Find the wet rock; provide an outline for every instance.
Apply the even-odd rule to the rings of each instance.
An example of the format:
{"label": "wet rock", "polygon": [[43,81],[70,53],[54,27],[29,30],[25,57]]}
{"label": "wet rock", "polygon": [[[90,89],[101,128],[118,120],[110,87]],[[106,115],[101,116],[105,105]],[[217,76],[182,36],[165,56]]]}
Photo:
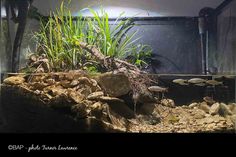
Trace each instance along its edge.
{"label": "wet rock", "polygon": [[227,105],[223,103],[220,103],[220,108],[219,113],[220,115],[226,117],[224,116],[231,115],[232,115],[232,113]]}
{"label": "wet rock", "polygon": [[81,84],[85,84],[89,86],[91,86],[93,84],[90,80],[89,78],[85,77],[81,77],[79,78],[78,79],[79,83]]}
{"label": "wet rock", "polygon": [[129,80],[127,76],[123,74],[114,74],[110,72],[109,73],[105,73],[98,76],[95,79],[98,83],[105,93],[112,97],[117,97],[122,96],[128,94],[129,91],[131,91],[131,88]]}
{"label": "wet rock", "polygon": [[209,113],[210,109],[210,108],[207,104],[206,102],[202,102],[199,107],[199,109],[200,109],[206,112],[207,113]]}
{"label": "wet rock", "polygon": [[68,97],[73,101],[76,103],[81,104],[84,99],[84,96],[80,94],[75,92],[76,91],[68,91]]}
{"label": "wet rock", "polygon": [[47,93],[53,96],[56,96],[64,94],[66,91],[67,90],[62,88],[64,87],[58,86],[52,85],[54,86],[49,86],[43,89],[44,93]]}
{"label": "wet rock", "polygon": [[169,107],[175,107],[175,104],[173,100],[171,99],[162,99],[161,102],[162,105]]}
{"label": "wet rock", "polygon": [[13,77],[9,77],[4,80],[3,83],[10,85],[17,85],[21,84],[25,82],[25,79],[23,77],[19,76],[11,76]]}
{"label": "wet rock", "polygon": [[220,108],[220,104],[218,103],[216,103],[212,105],[209,112],[211,115],[215,115],[219,113]]}
{"label": "wet rock", "polygon": [[236,114],[236,103],[230,103],[228,106],[228,107],[232,113],[232,114]]}
{"label": "wet rock", "polygon": [[95,92],[88,95],[87,99],[90,100],[94,100],[100,98],[102,96],[104,96],[104,93],[100,91],[101,92]]}
{"label": "wet rock", "polygon": [[198,103],[193,103],[188,106],[191,108],[193,108],[198,106]]}
{"label": "wet rock", "polygon": [[78,85],[79,83],[79,81],[77,80],[73,80],[70,84],[70,85],[72,88]]}
{"label": "wet rock", "polygon": [[193,117],[196,119],[200,119],[204,118],[206,113],[202,110],[197,109],[194,114]]}

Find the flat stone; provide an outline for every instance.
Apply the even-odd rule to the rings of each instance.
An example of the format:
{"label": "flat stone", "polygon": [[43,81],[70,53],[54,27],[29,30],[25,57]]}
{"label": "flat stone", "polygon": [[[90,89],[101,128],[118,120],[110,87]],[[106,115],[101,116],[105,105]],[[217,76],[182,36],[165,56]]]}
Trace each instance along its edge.
{"label": "flat stone", "polygon": [[198,103],[193,103],[188,106],[191,108],[193,108],[198,106]]}
{"label": "flat stone", "polygon": [[219,113],[220,108],[220,104],[218,103],[216,103],[212,105],[209,112],[211,115],[215,115]]}
{"label": "flat stone", "polygon": [[11,76],[13,77],[9,77],[5,79],[4,79],[3,83],[10,85],[18,85],[23,83],[24,81],[25,83],[25,79],[23,77],[19,76]]}
{"label": "flat stone", "polygon": [[74,87],[78,85],[79,83],[79,81],[77,80],[73,80],[70,84],[71,87]]}
{"label": "flat stone", "polygon": [[83,102],[84,98],[85,97],[80,94],[72,91],[70,92],[68,92],[68,94],[69,98],[75,102],[75,103],[80,104]]}
{"label": "flat stone", "polygon": [[206,112],[207,113],[209,113],[210,109],[210,108],[207,104],[206,102],[202,102],[199,107],[199,109],[200,109]]}
{"label": "flat stone", "polygon": [[113,74],[112,72],[108,72],[100,75],[95,78],[95,79],[100,86],[106,94],[112,97],[117,97],[122,96],[128,94],[131,90],[131,86],[129,80],[127,76],[123,74]]}
{"label": "flat stone", "polygon": [[101,97],[102,96],[104,96],[104,94],[101,90],[100,92],[95,92],[88,95],[87,99],[90,100],[94,100]]}

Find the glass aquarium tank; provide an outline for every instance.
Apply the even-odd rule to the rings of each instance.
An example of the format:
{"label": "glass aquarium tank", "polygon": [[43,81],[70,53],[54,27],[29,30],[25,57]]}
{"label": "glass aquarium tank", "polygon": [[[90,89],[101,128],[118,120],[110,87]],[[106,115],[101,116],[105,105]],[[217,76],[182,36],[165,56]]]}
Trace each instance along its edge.
{"label": "glass aquarium tank", "polygon": [[[102,1],[83,1],[73,0],[69,1],[57,0],[2,0],[1,5],[1,47],[0,51],[1,59],[1,88],[0,133],[86,133],[90,132],[127,133],[235,133],[236,127],[236,31],[236,1],[230,0],[201,1],[163,0],[145,2],[141,0],[129,1],[118,0],[114,2]],[[186,3],[183,9],[183,2]]]}

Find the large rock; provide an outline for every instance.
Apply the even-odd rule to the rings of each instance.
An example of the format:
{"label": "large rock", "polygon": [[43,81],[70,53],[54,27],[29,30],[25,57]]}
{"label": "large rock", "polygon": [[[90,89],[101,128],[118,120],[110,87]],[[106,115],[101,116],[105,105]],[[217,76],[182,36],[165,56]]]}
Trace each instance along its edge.
{"label": "large rock", "polygon": [[229,109],[231,110],[232,114],[236,114],[236,103],[232,103],[228,105]]}
{"label": "large rock", "polygon": [[210,108],[207,104],[206,102],[202,102],[199,107],[199,109],[200,109],[206,112],[207,113],[209,113],[210,109]]}
{"label": "large rock", "polygon": [[119,97],[125,95],[130,91],[131,91],[131,88],[129,80],[127,76],[123,74],[113,74],[112,72],[108,72],[100,75],[95,78],[98,83],[103,90],[106,94],[112,97]]}
{"label": "large rock", "polygon": [[219,113],[220,108],[220,104],[218,103],[216,103],[212,105],[209,112],[211,115],[215,115]]}
{"label": "large rock", "polygon": [[25,83],[25,79],[23,77],[19,76],[11,76],[13,77],[9,77],[4,80],[3,83],[10,85],[18,85],[23,83],[24,81]]}
{"label": "large rock", "polygon": [[94,100],[99,98],[105,95],[104,94],[104,93],[100,91],[101,92],[96,92],[92,93],[89,95],[88,95],[87,99],[90,100]]}
{"label": "large rock", "polygon": [[196,103],[192,103],[188,106],[191,108],[197,107],[199,104],[195,102]]}
{"label": "large rock", "polygon": [[232,115],[232,113],[227,105],[223,103],[220,103],[220,107],[219,114],[222,116]]}

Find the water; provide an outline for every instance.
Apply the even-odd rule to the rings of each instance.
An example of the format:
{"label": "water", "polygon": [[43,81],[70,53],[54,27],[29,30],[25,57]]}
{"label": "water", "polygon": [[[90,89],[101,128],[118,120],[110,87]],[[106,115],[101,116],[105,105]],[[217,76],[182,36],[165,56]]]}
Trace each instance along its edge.
{"label": "water", "polygon": [[[174,126],[174,123],[177,123],[181,117],[176,117],[179,115],[185,117],[190,109],[189,107],[187,110],[183,105],[187,106],[194,102],[203,102],[203,99],[208,96],[216,101],[216,102],[228,104],[231,102],[235,102],[235,84],[236,76],[232,76],[230,75],[226,76],[192,75],[160,75],[154,74],[150,76],[154,80],[158,80],[158,84],[153,83],[152,85],[168,88],[168,93],[157,93],[158,99],[157,107],[160,104],[162,99],[171,100],[174,102],[175,106],[168,106],[160,107],[159,109],[163,115],[159,115],[160,113],[156,112],[154,117],[152,114],[155,107],[149,102],[138,102],[140,95],[137,90],[130,99],[133,99],[128,103],[127,98],[119,98],[125,101],[125,104],[120,101],[109,105],[118,108],[119,112],[125,114],[130,112],[134,113],[134,118],[140,117],[140,114],[144,114],[144,110],[146,115],[142,116],[145,122],[146,120],[148,125],[143,128],[148,128],[154,126],[150,130],[160,129],[156,131],[168,132],[170,129],[167,127],[172,125],[178,129],[178,125]],[[91,131],[96,132],[103,131],[103,124],[99,124],[97,120],[90,124],[85,120],[78,124],[81,127],[77,127],[77,123],[71,122],[72,119],[67,117],[61,117],[60,114],[64,115],[63,108],[60,108],[60,112],[56,113],[50,109],[38,106],[36,101],[29,98],[25,98],[22,96],[12,95],[11,91],[2,94],[3,89],[1,92],[1,105],[4,105],[3,112],[6,116],[7,122],[11,124],[7,129],[15,128],[14,132],[22,132],[26,130],[30,130],[34,132],[38,130],[45,132],[49,130],[56,133],[59,129],[62,132],[69,132],[72,130],[87,132]],[[181,79],[188,80],[193,78],[201,78],[205,80],[210,80],[214,79],[223,82],[223,84],[212,86],[207,85],[201,86],[197,86],[193,84],[184,85],[180,85],[172,82],[175,79]],[[172,123],[167,125],[160,122],[150,123],[156,116],[169,121]],[[122,125],[122,118],[116,116],[117,113],[111,116],[113,121],[118,125]],[[205,115],[198,111],[195,111],[200,113],[194,113],[197,118],[201,118],[207,122],[210,120],[204,119]],[[7,77],[17,75],[9,73],[1,75],[1,81]],[[64,129],[62,125],[58,123],[58,121],[67,123],[67,129]],[[137,126],[137,130],[142,129],[143,124],[144,126],[146,122],[138,125]],[[190,118],[195,119],[191,115],[193,110],[188,115]],[[165,101],[170,104],[173,104],[172,101]],[[181,127],[186,123],[182,121]],[[180,108],[174,107],[176,106],[183,106]],[[52,119],[49,122],[46,118]],[[0,124],[4,122],[0,120]],[[57,125],[54,129],[53,125]],[[43,126],[40,130],[39,126]],[[176,113],[180,111],[182,113]],[[131,117],[126,119],[132,119]],[[36,123],[38,126],[34,126]],[[198,122],[201,123],[200,119]],[[0,125],[0,130],[2,129]],[[60,81],[60,79],[56,81]]]}

